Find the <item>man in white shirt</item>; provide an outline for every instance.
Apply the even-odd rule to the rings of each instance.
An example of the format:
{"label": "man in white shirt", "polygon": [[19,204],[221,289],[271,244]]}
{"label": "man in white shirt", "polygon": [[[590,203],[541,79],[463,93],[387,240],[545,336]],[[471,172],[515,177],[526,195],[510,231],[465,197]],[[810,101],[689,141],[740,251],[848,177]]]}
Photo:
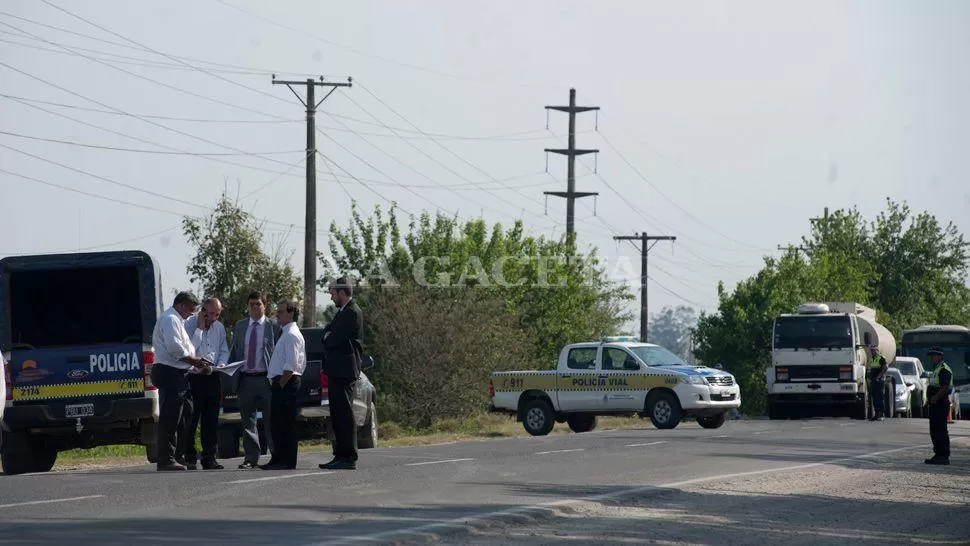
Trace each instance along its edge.
{"label": "man in white shirt", "polygon": [[[221,378],[218,372],[213,372],[211,366],[194,373],[190,373],[188,378],[193,405],[192,415],[183,416],[186,425],[180,438],[184,438],[185,463],[188,469],[193,470],[197,468],[198,455],[195,448],[195,434],[201,423],[201,463],[204,470],[217,470],[225,468],[216,461],[217,433],[219,422],[219,410],[222,391]],[[191,335],[197,355],[216,366],[222,366],[228,363],[229,352],[225,328],[220,321],[222,305],[218,298],[210,297],[203,302],[202,311],[186,321],[186,329]]]}
{"label": "man in white shirt", "polygon": [[153,344],[155,359],[151,372],[151,381],[158,388],[159,404],[159,421],[157,425],[157,470],[161,471],[186,470],[185,466],[176,462],[178,443],[178,431],[183,412],[192,412],[192,405],[187,378],[188,371],[194,368],[206,368],[206,363],[196,355],[191,339],[185,328],[185,320],[195,312],[199,305],[198,299],[190,292],[180,292],[175,298],[172,306],[162,314],[156,322],[153,333]]}
{"label": "man in white shirt", "polygon": [[302,383],[302,375],[306,366],[305,340],[297,325],[300,311],[296,302],[280,302],[277,307],[277,320],[282,329],[282,334],[276,343],[268,368],[268,375],[272,387],[271,408],[272,429],[274,436],[274,450],[270,461],[259,468],[266,470],[296,469],[297,463],[298,439],[296,433],[296,423],[299,413],[297,402],[297,395]]}

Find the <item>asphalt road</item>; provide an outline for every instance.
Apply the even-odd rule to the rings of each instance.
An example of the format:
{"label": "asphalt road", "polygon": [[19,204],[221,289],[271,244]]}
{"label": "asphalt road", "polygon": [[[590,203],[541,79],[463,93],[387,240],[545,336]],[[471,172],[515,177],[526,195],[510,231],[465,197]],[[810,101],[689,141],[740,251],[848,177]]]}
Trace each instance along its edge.
{"label": "asphalt road", "polygon": [[[926,420],[896,419],[875,423],[834,419],[794,421],[731,421],[718,430],[704,430],[691,423],[669,431],[656,430],[646,420],[642,429],[464,442],[424,447],[362,450],[358,471],[320,471],[316,464],[329,460],[328,453],[302,454],[297,471],[236,471],[240,459],[223,461],[227,470],[161,473],[147,466],[0,477],[0,544],[81,543],[116,544],[148,543],[187,544],[327,544],[434,540],[466,544],[480,532],[510,531],[526,537],[555,511],[573,508],[579,515],[587,501],[615,502],[631,497],[661,508],[671,492],[684,494],[692,488],[770,476],[787,478],[797,485],[813,480],[850,480],[858,472],[894,465],[866,480],[887,480],[900,468],[949,483],[957,505],[928,509],[922,497],[885,499],[878,507],[858,502],[841,505],[839,514],[856,510],[908,514],[922,506],[918,528],[940,540],[970,539],[970,422],[950,425],[954,453],[951,467],[929,467],[921,462],[930,453]],[[599,527],[600,537],[609,537],[610,525],[602,514],[591,512],[573,519],[582,526]],[[878,541],[893,543],[892,519],[879,521]],[[764,497],[752,510],[769,511],[787,491],[777,491],[777,498]],[[693,502],[711,509],[709,498],[674,499],[688,513]],[[768,540],[754,532],[731,539],[748,543]],[[797,498],[788,498],[790,508],[811,522],[810,511],[799,511]],[[715,536],[690,538],[691,543],[727,543]],[[494,542],[498,536],[485,534],[482,543]],[[736,501],[723,497],[725,512]]]}

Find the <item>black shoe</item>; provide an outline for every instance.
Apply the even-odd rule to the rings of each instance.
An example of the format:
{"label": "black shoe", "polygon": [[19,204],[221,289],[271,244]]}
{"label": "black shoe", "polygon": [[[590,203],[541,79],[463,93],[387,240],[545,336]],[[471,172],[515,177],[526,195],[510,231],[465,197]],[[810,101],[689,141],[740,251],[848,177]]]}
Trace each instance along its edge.
{"label": "black shoe", "polygon": [[331,470],[357,470],[357,465],[356,461],[342,459],[340,460],[334,460],[328,463],[319,465],[320,469]]}
{"label": "black shoe", "polygon": [[193,462],[187,462],[183,463],[186,468],[186,470],[198,470],[198,466],[197,463]]}
{"label": "black shoe", "polygon": [[157,471],[182,471],[186,470],[186,467],[174,461],[169,463],[159,463],[157,466]]}
{"label": "black shoe", "polygon": [[948,458],[942,458],[934,456],[935,457],[924,460],[924,464],[939,465],[949,465],[950,463]]}
{"label": "black shoe", "polygon": [[203,462],[202,466],[203,470],[220,470],[224,469],[224,466],[220,464],[215,461],[211,461],[209,462]]}
{"label": "black shoe", "polygon": [[257,468],[257,465],[251,462],[246,461],[241,464],[240,464],[238,468],[240,469],[249,470]]}
{"label": "black shoe", "polygon": [[272,461],[264,465],[260,465],[259,468],[269,471],[276,470],[291,470],[292,468],[282,463]]}

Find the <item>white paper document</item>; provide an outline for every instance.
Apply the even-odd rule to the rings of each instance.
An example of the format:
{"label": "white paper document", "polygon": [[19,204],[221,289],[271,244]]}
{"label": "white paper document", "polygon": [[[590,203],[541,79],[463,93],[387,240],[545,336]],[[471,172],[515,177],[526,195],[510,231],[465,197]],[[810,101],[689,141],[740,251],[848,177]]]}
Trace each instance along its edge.
{"label": "white paper document", "polygon": [[229,363],[222,365],[217,365],[212,367],[213,371],[218,371],[226,374],[231,376],[246,362],[241,360],[236,362]]}

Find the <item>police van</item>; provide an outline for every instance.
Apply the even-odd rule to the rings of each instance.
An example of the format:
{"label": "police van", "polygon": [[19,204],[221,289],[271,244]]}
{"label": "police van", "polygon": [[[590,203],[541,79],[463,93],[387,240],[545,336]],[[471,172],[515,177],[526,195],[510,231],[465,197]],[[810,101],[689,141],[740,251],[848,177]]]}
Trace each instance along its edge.
{"label": "police van", "polygon": [[60,451],[105,445],[126,444],[144,445],[149,462],[155,458],[155,426],[158,415],[157,392],[149,377],[153,361],[152,331],[163,306],[159,268],[149,255],[140,251],[106,252],[6,257],[0,261],[0,349],[4,357],[5,406],[0,427],[0,458],[4,474],[50,471]]}
{"label": "police van", "polygon": [[673,429],[686,417],[694,417],[703,428],[717,428],[723,425],[727,414],[740,406],[740,389],[734,377],[727,372],[702,366],[691,366],[665,348],[654,344],[643,343],[632,337],[610,337],[595,341],[568,345],[561,350],[556,370],[492,372],[489,382],[490,411],[513,414],[531,435],[548,435],[556,422],[565,423],[575,432],[586,432],[594,429],[598,415],[632,415],[649,416],[654,426],[663,429]]}

